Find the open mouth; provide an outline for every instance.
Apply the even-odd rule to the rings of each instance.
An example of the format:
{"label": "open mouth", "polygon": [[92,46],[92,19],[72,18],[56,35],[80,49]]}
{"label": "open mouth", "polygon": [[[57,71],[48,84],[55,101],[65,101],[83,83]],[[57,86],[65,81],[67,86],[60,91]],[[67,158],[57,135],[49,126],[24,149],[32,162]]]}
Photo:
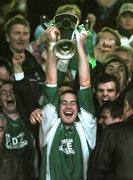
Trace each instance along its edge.
{"label": "open mouth", "polygon": [[13,105],[14,104],[14,100],[10,99],[6,101],[7,105]]}
{"label": "open mouth", "polygon": [[102,99],[102,102],[103,104],[109,101],[108,99]]}
{"label": "open mouth", "polygon": [[70,111],[66,111],[65,113],[64,111],[65,116],[70,116],[70,118],[73,114],[74,113]]}

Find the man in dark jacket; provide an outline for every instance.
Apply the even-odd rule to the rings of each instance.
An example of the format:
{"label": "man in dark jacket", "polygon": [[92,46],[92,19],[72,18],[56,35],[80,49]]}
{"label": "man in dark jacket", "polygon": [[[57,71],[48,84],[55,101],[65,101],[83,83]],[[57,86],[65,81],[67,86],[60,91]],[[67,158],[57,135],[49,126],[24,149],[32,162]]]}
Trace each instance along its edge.
{"label": "man in dark jacket", "polygon": [[133,180],[133,154],[132,156],[133,150],[133,89],[129,91],[128,91],[125,97],[124,107],[123,112],[125,120],[123,122],[109,126],[101,136],[93,152],[89,162],[88,175],[88,180]]}
{"label": "man in dark jacket", "polygon": [[27,47],[30,39],[30,26],[28,21],[23,17],[18,15],[19,16],[15,16],[8,20],[5,26],[5,32],[7,44],[7,46],[4,46],[1,50],[1,55],[9,61],[11,62],[13,69],[14,76],[15,80],[20,80],[24,78],[33,79],[37,80],[38,81],[44,81],[44,73],[40,66],[37,62],[33,55],[26,50]]}

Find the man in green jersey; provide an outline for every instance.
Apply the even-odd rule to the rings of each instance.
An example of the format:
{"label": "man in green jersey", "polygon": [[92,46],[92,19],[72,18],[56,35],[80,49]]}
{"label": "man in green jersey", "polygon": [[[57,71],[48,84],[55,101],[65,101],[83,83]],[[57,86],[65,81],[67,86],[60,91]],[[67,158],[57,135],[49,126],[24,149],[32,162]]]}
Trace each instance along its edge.
{"label": "man in green jersey", "polygon": [[[15,161],[15,169],[16,175],[14,172],[14,176],[9,176],[11,177],[15,177],[11,179],[24,180],[31,180],[35,179],[34,158],[34,148],[33,137],[28,127],[25,123],[25,122],[20,115],[17,110],[16,102],[14,93],[13,89],[13,85],[12,82],[7,81],[3,81],[1,85],[0,86],[0,102],[2,113],[3,113],[6,120],[6,127],[4,131],[3,145],[4,151],[9,153],[7,154],[13,157],[14,157],[13,164]],[[9,165],[8,169],[11,165],[9,163]],[[9,173],[8,171],[6,172]]]}
{"label": "man in green jersey", "polygon": [[[47,57],[46,80],[47,78],[46,84],[44,88],[44,100],[42,112],[42,119],[41,126],[43,133],[43,146],[44,144],[42,155],[42,165],[40,175],[40,180],[86,180],[87,163],[91,150],[95,147],[96,133],[96,125],[95,114],[92,96],[93,96],[92,92],[91,83],[90,79],[89,66],[87,62],[87,58],[85,54],[83,45],[87,35],[82,33],[77,44],[78,54],[78,63],[79,79],[80,87],[78,95],[72,90],[67,90],[58,95],[57,80],[57,69],[56,67],[57,59],[53,53],[52,49],[53,48],[49,47]],[[56,34],[56,28],[51,27],[47,32],[52,33],[53,38]]]}

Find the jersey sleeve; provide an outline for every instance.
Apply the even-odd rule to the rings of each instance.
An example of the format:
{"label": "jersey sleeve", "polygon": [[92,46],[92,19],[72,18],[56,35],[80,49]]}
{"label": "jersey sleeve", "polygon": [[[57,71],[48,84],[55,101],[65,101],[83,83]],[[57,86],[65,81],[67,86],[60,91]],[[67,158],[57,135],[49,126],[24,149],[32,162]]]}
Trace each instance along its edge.
{"label": "jersey sleeve", "polygon": [[44,84],[43,92],[43,96],[44,96],[42,104],[42,108],[49,104],[51,104],[56,107],[58,106],[58,99],[59,101],[58,94],[58,89],[56,84],[52,85],[46,84],[45,86]]}
{"label": "jersey sleeve", "polygon": [[85,136],[88,144],[91,149],[94,149],[96,141],[96,136],[97,126],[96,122],[95,111],[93,101],[93,93],[91,88],[87,88],[85,89],[81,89],[79,93],[79,104],[80,110],[79,115],[80,123],[81,123],[84,130]]}
{"label": "jersey sleeve", "polygon": [[58,93],[57,86],[52,86],[46,85],[44,88],[44,99],[42,111],[42,121],[40,127],[40,143],[43,147],[44,146],[46,142],[46,138],[48,133],[52,127],[55,122],[57,121],[58,117],[57,111],[58,105]]}
{"label": "jersey sleeve", "polygon": [[79,102],[80,110],[83,109],[87,111],[93,115],[94,117],[95,115],[95,110],[93,100],[93,94],[91,86],[90,88],[80,89],[78,95]]}

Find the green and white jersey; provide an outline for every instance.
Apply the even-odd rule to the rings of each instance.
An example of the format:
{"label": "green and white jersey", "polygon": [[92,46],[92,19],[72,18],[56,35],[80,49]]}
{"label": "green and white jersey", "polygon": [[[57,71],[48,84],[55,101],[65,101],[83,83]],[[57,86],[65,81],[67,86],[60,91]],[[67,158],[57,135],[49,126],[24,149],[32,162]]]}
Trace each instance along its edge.
{"label": "green and white jersey", "polygon": [[24,122],[21,118],[22,117],[17,118],[16,120],[12,120],[10,117],[6,116],[7,122],[7,126],[5,131],[4,144],[5,148],[9,150],[20,150],[27,147],[27,146],[32,143],[30,142],[33,140],[31,134],[29,130],[26,126]]}
{"label": "green and white jersey", "polygon": [[41,128],[42,133],[43,137],[41,142],[44,148],[41,172],[40,176],[40,180],[80,180],[86,180],[87,165],[88,157],[89,159],[90,149],[94,149],[96,138],[96,122],[93,101],[93,96],[91,88],[82,89],[79,91],[78,98],[80,110],[77,119],[72,125],[69,129],[66,129],[62,121],[58,115],[58,92],[56,87],[46,87],[45,90],[44,108],[42,109],[43,117]]}

